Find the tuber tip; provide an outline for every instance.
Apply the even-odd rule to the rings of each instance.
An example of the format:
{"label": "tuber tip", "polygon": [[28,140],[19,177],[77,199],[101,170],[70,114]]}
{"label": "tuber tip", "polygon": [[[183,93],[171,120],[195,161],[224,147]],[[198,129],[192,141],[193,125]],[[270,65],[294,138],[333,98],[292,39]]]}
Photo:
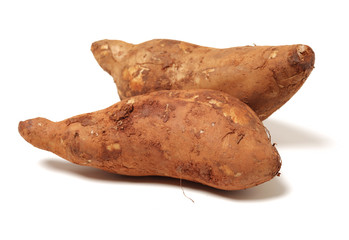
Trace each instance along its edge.
{"label": "tuber tip", "polygon": [[112,52],[109,44],[110,42],[110,40],[105,40],[107,39],[98,41],[92,43],[91,47],[91,51],[95,58],[98,63],[102,68],[104,70],[110,74],[113,67],[111,63],[115,63],[115,61],[112,55]]}
{"label": "tuber tip", "polygon": [[30,120],[22,121],[20,121],[18,126],[18,130],[21,136],[26,140],[27,140],[27,136],[29,136],[32,130],[33,122],[31,118]]}
{"label": "tuber tip", "polygon": [[47,141],[50,137],[50,132],[49,130],[52,123],[51,121],[44,118],[33,118],[35,119],[31,119],[24,121],[20,121],[18,125],[18,130],[21,136],[28,142],[36,147],[44,149],[46,149]]}
{"label": "tuber tip", "polygon": [[296,45],[296,48],[291,55],[289,59],[289,62],[293,65],[300,67],[303,71],[310,70],[311,70],[314,68],[315,58],[315,54],[311,47],[310,47],[306,45],[298,44],[300,45]]}
{"label": "tuber tip", "polygon": [[104,49],[103,48],[102,46],[104,46],[104,48],[108,49],[108,40],[98,40],[100,41],[96,41],[91,44],[91,50],[93,54],[94,54],[99,51]]}

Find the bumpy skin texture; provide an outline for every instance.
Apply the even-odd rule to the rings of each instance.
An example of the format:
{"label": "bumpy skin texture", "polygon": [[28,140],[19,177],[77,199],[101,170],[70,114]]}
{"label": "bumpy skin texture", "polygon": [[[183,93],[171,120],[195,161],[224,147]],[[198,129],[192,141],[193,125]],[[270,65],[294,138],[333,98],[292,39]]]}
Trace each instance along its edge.
{"label": "bumpy skin texture", "polygon": [[265,46],[250,46],[221,49],[204,47],[181,41],[158,39],[135,45],[116,40],[103,40],[92,43],[91,49],[99,65],[113,77],[118,89],[120,99],[160,90],[179,89],[211,89],[223,91],[238,98],[252,108],[258,115],[261,120],[265,119],[284,104],[297,92],[309,75],[314,67],[314,53],[311,48],[305,45]]}
{"label": "bumpy skin texture", "polygon": [[43,118],[37,118],[25,121],[19,123],[19,131],[23,138],[36,147],[50,151],[74,163],[98,168],[118,174],[137,176],[156,175],[184,179],[197,182],[220,189],[229,190],[245,189],[265,182],[277,175],[281,166],[280,157],[276,149],[271,143],[263,125],[255,113],[246,105],[237,99],[225,93],[211,90],[174,90],[154,92],[150,94],[137,96],[119,102],[105,109],[96,112],[79,115],[59,122],[52,122]]}

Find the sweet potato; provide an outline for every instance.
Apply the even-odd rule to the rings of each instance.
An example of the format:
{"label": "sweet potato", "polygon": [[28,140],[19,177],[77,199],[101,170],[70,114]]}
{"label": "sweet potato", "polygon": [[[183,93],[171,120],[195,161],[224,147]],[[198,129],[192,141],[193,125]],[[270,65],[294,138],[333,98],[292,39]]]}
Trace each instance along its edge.
{"label": "sweet potato", "polygon": [[50,151],[74,163],[98,168],[111,172],[124,175],[140,176],[153,175],[173,177],[197,182],[220,189],[229,190],[245,189],[260,184],[273,178],[278,172],[281,166],[279,154],[270,141],[263,125],[255,113],[246,105],[237,99],[225,93],[212,90],[165,90],[126,99],[100,111],[80,115],[58,122],[53,122],[43,118],[36,118],[19,123],[19,132],[26,141],[39,148]]}
{"label": "sweet potato", "polygon": [[99,65],[113,77],[118,89],[120,99],[160,90],[179,89],[209,89],[220,90],[238,98],[252,108],[257,114],[261,120],[265,119],[289,100],[303,84],[311,72],[314,66],[314,53],[311,48],[305,45],[265,46],[249,46],[224,49],[219,49],[200,46],[181,41],[158,39],[135,45],[116,40],[103,40],[92,43],[91,49]]}

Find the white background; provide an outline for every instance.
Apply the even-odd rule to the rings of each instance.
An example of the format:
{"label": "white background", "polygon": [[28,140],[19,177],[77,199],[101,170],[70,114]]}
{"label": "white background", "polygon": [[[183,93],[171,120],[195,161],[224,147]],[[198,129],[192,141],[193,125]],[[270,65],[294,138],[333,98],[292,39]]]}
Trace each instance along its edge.
{"label": "white background", "polygon": [[[80,1],[0,1],[0,54],[1,106],[0,239],[207,239],[349,239],[348,227],[349,203],[348,191],[349,149],[348,88],[349,84],[348,69],[349,39],[347,34],[349,19],[345,1],[211,1]],[[123,40],[135,44],[155,38],[170,38],[218,48],[257,44],[262,45],[309,44],[316,53],[315,69],[299,92],[285,105],[264,122],[269,129],[283,160],[281,176],[269,182],[247,190],[226,192],[183,181],[183,190],[195,203],[184,196],[178,180],[152,177],[137,178],[118,176],[95,169],[72,164],[50,153],[33,147],[21,138],[17,131],[18,121],[40,116],[57,121],[82,113],[103,109],[118,101],[116,88],[111,77],[99,67],[90,50],[91,42],[106,38]]]}

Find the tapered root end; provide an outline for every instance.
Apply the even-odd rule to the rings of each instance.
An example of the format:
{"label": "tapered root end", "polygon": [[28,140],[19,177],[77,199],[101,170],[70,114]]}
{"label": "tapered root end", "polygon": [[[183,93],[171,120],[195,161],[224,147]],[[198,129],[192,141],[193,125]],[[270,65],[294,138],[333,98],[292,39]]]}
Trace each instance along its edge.
{"label": "tapered root end", "polygon": [[113,67],[114,61],[112,54],[111,49],[109,45],[110,41],[108,40],[102,40],[92,43],[91,48],[91,50],[96,60],[102,69],[110,74]]}
{"label": "tapered root end", "polygon": [[36,119],[32,119],[24,121],[19,122],[18,129],[19,132],[22,137],[28,142],[36,147],[47,150],[49,150],[49,146],[50,138],[52,137],[51,128],[52,122],[44,118],[34,118]]}
{"label": "tapered root end", "polygon": [[93,42],[91,46],[91,50],[96,60],[101,67],[107,72],[108,72],[111,76],[114,68],[118,68],[124,60],[124,56],[126,56],[128,52],[133,45],[119,40],[100,40],[100,41]]}
{"label": "tapered root end", "polygon": [[18,126],[18,130],[21,136],[26,139],[25,137],[27,134],[25,133],[27,128],[28,123],[26,122],[28,121],[20,121]]}
{"label": "tapered root end", "polygon": [[297,45],[297,46],[289,58],[289,62],[290,64],[296,66],[298,69],[299,67],[301,71],[309,71],[309,73],[314,68],[315,58],[315,54],[314,52],[309,46],[305,45]]}
{"label": "tapered root end", "polygon": [[252,187],[266,182],[269,181],[275,177],[280,175],[280,172],[279,174],[282,165],[282,161],[280,156],[277,150],[273,144],[272,149],[273,147],[273,154],[272,158],[268,161],[265,162],[264,169],[264,177],[261,177],[260,180],[255,183],[250,185],[249,187]]}
{"label": "tapered root end", "polygon": [[278,152],[275,146],[275,144],[272,145],[272,146],[274,153],[274,160],[275,164],[272,172],[272,178],[279,175],[279,171],[280,171],[282,165],[282,161],[281,157]]}
{"label": "tapered root end", "polygon": [[94,55],[97,55],[104,51],[109,50],[108,40],[101,40],[99,41],[93,42],[91,46],[91,50]]}
{"label": "tapered root end", "polygon": [[[277,90],[275,95],[271,94],[268,102],[257,101],[253,107],[262,121],[266,119],[274,112],[287,102],[303,85],[314,68],[315,58],[314,52],[308,45],[297,44],[299,45],[289,45],[280,47],[280,52],[282,52],[286,55],[280,55],[285,60],[275,60],[275,65],[270,68],[272,71],[272,79],[275,80],[275,86]],[[275,58],[277,55],[277,50],[276,53],[272,52],[269,58]]]}
{"label": "tapered root end", "polygon": [[29,142],[29,139],[32,135],[35,130],[35,125],[36,125],[40,124],[34,120],[36,119],[29,119],[31,120],[21,121],[20,121],[18,126],[18,130],[20,134],[25,140]]}

